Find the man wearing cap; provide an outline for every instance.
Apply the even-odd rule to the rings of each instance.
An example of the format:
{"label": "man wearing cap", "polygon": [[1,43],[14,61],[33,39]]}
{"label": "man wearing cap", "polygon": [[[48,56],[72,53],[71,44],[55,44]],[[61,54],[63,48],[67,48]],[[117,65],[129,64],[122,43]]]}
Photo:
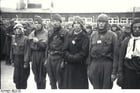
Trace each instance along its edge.
{"label": "man wearing cap", "polygon": [[25,68],[28,64],[27,63],[31,61],[32,63],[32,69],[34,76],[35,81],[37,86],[37,89],[45,89],[46,87],[46,69],[44,65],[45,59],[45,52],[47,47],[48,35],[48,31],[45,29],[44,28],[42,24],[42,18],[39,16],[35,16],[34,19],[34,29],[35,27],[34,32],[33,30],[29,36],[29,39],[27,43],[27,49],[25,59]]}
{"label": "man wearing cap", "polygon": [[25,55],[24,57],[25,54],[24,54],[26,50],[26,49],[25,45],[26,47],[27,38],[28,37],[24,36],[24,29],[22,24],[16,24],[14,27],[14,31],[15,37],[13,37],[12,42],[12,49],[11,49],[12,51],[11,56],[11,60],[14,60],[11,62],[14,62],[14,71],[13,80],[15,84],[17,89],[26,89],[27,87],[27,82],[30,72],[30,66],[28,63],[28,67],[24,68],[24,59]]}
{"label": "man wearing cap", "polygon": [[119,63],[118,72],[118,80],[117,84],[121,86],[123,90],[124,89],[140,89],[140,18],[135,18],[132,23],[131,26],[131,37],[127,37],[122,43],[120,51]]}
{"label": "man wearing cap", "polygon": [[90,81],[94,88],[95,89],[111,89],[113,85],[113,81],[114,81],[116,77],[117,61],[117,57],[116,53],[117,49],[117,35],[113,32],[109,30],[108,29],[108,16],[105,14],[100,14],[97,19],[97,31],[94,31],[91,36],[90,39],[89,54],[88,65],[89,63],[88,72],[88,76]]}
{"label": "man wearing cap", "polygon": [[[53,30],[50,30],[49,33],[48,38],[49,36],[48,41],[48,51],[47,70],[50,81],[51,88],[54,89],[60,88],[62,87],[61,83],[62,85],[61,80],[62,80],[61,75],[61,66],[60,66],[63,61],[63,51],[64,39],[67,33],[67,31],[63,28],[62,28],[61,24],[62,22],[61,15],[57,14],[53,14],[52,17],[52,18],[51,22],[53,26]],[[57,85],[58,82],[58,87]]]}
{"label": "man wearing cap", "polygon": [[63,88],[66,89],[88,89],[88,83],[87,70],[86,59],[88,56],[89,39],[87,33],[86,33],[84,28],[82,19],[78,16],[77,15],[74,19],[74,21],[72,25],[73,29],[69,35],[67,35],[67,37],[64,43],[64,65],[65,63],[64,69],[63,76],[64,74],[63,83]]}

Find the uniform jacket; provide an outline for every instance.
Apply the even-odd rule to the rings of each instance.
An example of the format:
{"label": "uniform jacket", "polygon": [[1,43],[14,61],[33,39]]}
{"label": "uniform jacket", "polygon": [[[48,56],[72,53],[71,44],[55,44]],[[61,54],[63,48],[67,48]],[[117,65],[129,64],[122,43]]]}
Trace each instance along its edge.
{"label": "uniform jacket", "polygon": [[49,49],[48,47],[49,51],[62,51],[63,50],[64,40],[67,34],[67,30],[66,30],[62,28],[58,28],[60,29],[56,29],[58,30],[56,31],[51,32],[53,33],[49,32],[48,39],[48,45]]}
{"label": "uniform jacket", "polygon": [[[48,42],[47,44],[48,40],[48,31],[44,29],[40,32],[38,33],[34,32],[36,31],[31,32],[31,34],[30,34],[28,39],[26,43],[26,54],[24,60],[26,62],[32,61],[31,60],[32,51],[44,51],[44,55],[45,53],[46,48],[47,50],[47,46]],[[40,41],[36,42],[33,42],[33,39],[34,37],[38,39]]]}
{"label": "uniform jacket", "polygon": [[117,66],[118,65],[117,62],[118,61],[117,54],[118,45],[117,36],[114,32],[110,31],[108,31],[102,35],[99,33],[97,32],[99,31],[94,31],[91,36],[90,41],[89,52],[90,50],[89,56],[89,60],[91,63],[92,59],[96,59],[105,58],[112,60],[113,64],[113,69],[112,73],[115,74],[116,74]]}

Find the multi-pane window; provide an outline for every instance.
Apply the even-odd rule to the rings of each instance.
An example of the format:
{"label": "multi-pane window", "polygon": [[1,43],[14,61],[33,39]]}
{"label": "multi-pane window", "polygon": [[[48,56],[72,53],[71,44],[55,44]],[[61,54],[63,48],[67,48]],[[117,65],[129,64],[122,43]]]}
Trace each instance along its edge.
{"label": "multi-pane window", "polygon": [[127,18],[123,17],[120,19],[120,23],[122,24],[126,24],[127,22]]}
{"label": "multi-pane window", "polygon": [[92,22],[92,18],[88,17],[86,21],[87,22]]}
{"label": "multi-pane window", "polygon": [[113,24],[113,19],[111,18],[109,18],[109,24]]}
{"label": "multi-pane window", "polygon": [[113,22],[114,24],[118,24],[119,22],[119,18],[115,17],[114,19],[113,17]]}
{"label": "multi-pane window", "polygon": [[131,24],[132,22],[132,18],[128,18],[128,24]]}

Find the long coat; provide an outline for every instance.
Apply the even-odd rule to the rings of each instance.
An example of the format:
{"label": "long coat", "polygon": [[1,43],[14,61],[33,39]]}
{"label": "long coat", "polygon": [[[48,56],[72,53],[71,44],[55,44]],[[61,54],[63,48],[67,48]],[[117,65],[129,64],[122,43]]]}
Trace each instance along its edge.
{"label": "long coat", "polygon": [[80,34],[76,35],[72,34],[74,33],[68,35],[65,41],[64,46],[64,53],[65,51],[64,59],[65,61],[64,70],[63,87],[65,89],[87,89],[88,87],[87,71],[87,67],[85,61],[86,63],[86,57],[87,59],[88,53],[89,39],[86,33],[82,31]]}
{"label": "long coat", "polygon": [[140,80],[140,73],[139,75],[140,71],[140,62],[139,64],[140,60],[140,57],[137,57],[133,56],[132,59],[129,59],[125,58],[126,53],[128,44],[129,44],[129,39],[130,41],[131,37],[127,37],[129,38],[125,38],[122,43],[121,46],[119,57],[119,61],[118,72],[118,77],[117,84],[123,88],[124,89],[136,89],[138,88],[139,90],[140,86],[140,82],[139,84]]}

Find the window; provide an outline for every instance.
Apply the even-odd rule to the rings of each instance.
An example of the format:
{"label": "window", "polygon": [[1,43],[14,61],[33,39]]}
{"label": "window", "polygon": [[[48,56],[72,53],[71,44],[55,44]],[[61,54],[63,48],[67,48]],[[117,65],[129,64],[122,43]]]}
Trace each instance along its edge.
{"label": "window", "polygon": [[121,17],[120,23],[125,24],[127,23],[127,18],[123,17],[122,19]]}
{"label": "window", "polygon": [[131,24],[132,22],[132,18],[128,18],[128,24]]}
{"label": "window", "polygon": [[88,17],[90,18],[87,18],[87,22],[92,22],[92,18]]}
{"label": "window", "polygon": [[109,18],[109,24],[112,24],[113,22],[112,18]]}
{"label": "window", "polygon": [[41,1],[39,0],[29,0],[28,3],[28,8],[42,8]]}
{"label": "window", "polygon": [[113,22],[114,24],[118,24],[119,22],[119,18],[115,17],[114,19],[113,17]]}

